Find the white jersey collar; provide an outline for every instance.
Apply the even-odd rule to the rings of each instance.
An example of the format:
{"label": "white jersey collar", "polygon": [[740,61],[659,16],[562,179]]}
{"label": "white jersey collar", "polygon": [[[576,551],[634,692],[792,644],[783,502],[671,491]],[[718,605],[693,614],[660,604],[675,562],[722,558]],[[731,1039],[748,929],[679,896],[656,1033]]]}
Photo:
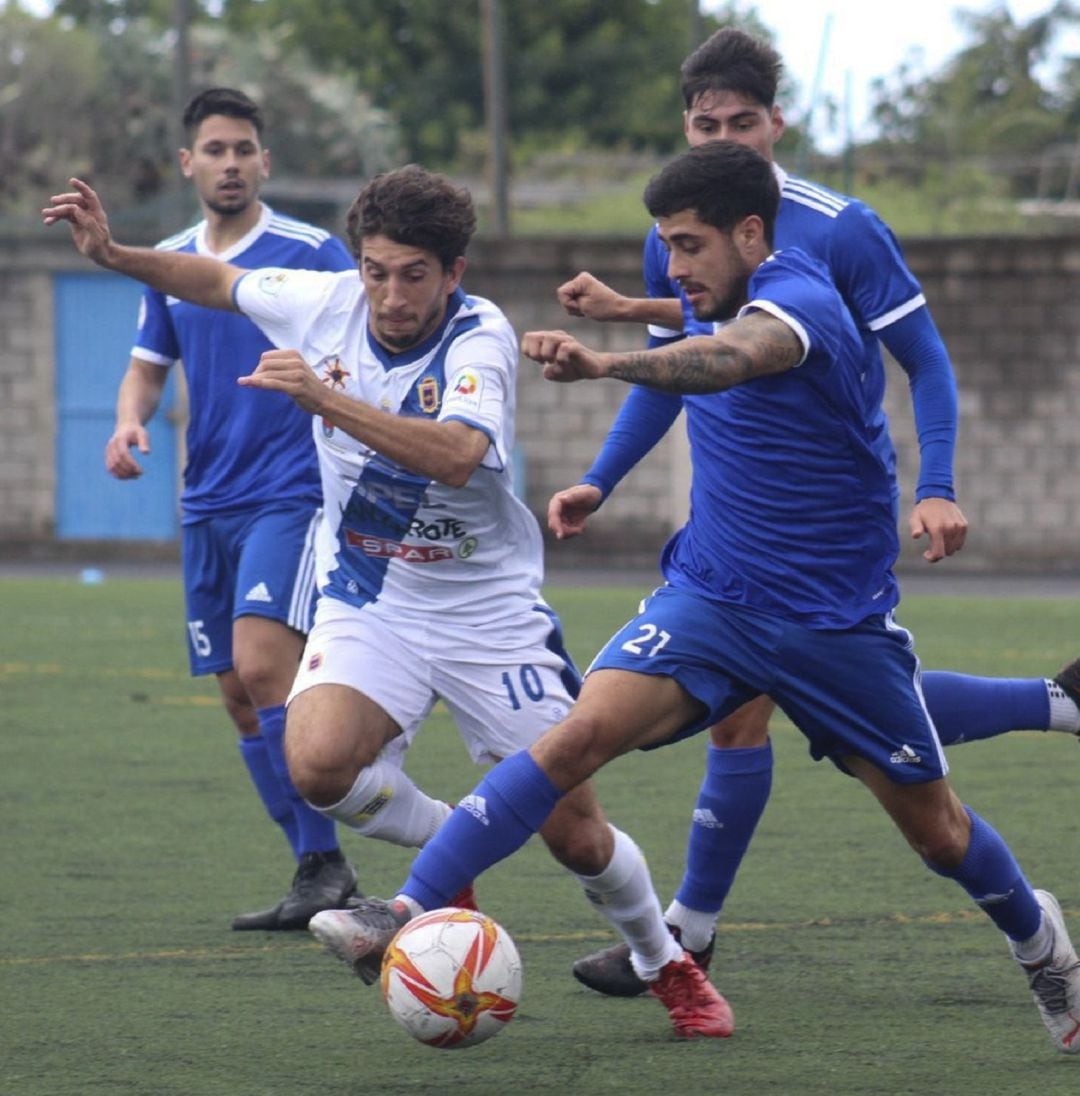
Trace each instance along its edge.
{"label": "white jersey collar", "polygon": [[246,251],[267,229],[274,214],[271,208],[260,201],[260,217],[256,224],[241,238],[224,251],[216,253],[209,248],[207,240],[208,223],[205,219],[199,223],[195,241],[196,253],[227,262]]}

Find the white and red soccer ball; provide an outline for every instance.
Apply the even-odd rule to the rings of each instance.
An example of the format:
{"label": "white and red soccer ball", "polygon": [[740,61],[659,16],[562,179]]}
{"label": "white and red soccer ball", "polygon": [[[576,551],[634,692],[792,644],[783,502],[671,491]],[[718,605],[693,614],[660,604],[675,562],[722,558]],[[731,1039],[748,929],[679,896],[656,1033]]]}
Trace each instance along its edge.
{"label": "white and red soccer ball", "polygon": [[444,908],[430,911],[408,922],[391,941],[384,955],[381,972],[381,989],[392,1016],[418,1041],[437,1048],[452,1049],[476,1045],[501,1032],[516,1013],[522,990],[522,965],[515,945],[507,931],[485,914],[470,909]]}

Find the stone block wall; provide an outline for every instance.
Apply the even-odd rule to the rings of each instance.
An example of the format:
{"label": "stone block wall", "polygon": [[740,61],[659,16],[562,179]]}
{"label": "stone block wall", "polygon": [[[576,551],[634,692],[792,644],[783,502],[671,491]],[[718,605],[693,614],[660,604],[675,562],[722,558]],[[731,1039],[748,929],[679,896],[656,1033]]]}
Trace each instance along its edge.
{"label": "stone block wall", "polygon": [[21,243],[0,241],[0,539],[48,540],[54,529],[55,449],[55,397],[53,379],[54,356],[51,279],[35,254],[36,248]]}
{"label": "stone block wall", "polygon": [[[908,240],[905,250],[952,356],[960,388],[961,434],[957,465],[959,500],[972,526],[968,548],[949,565],[958,571],[1065,572],[1080,570],[1080,479],[1074,473],[1080,454],[1080,310],[1074,302],[1080,271],[1080,238]],[[53,530],[55,440],[51,271],[87,268],[62,239],[0,242],[0,542],[48,542]],[[601,347],[642,346],[643,331],[628,326],[598,325],[564,316],[554,297],[557,284],[584,269],[628,293],[640,292],[640,240],[477,240],[471,250],[466,289],[500,302],[518,331],[563,326]],[[592,459],[626,392],[618,382],[558,385],[543,381],[535,364],[521,362],[516,439],[523,456],[528,503],[542,520],[550,494],[577,481]],[[687,486],[685,437],[678,426],[630,476],[594,519],[588,536],[555,547],[560,564],[652,566],[659,546],[685,513]],[[919,461],[905,375],[891,363],[887,405],[898,450],[907,513]],[[908,543],[904,522],[901,567],[919,566],[919,548]]]}
{"label": "stone block wall", "polygon": [[[905,249],[910,266],[921,280],[933,314],[952,357],[960,398],[960,435],[956,465],[959,500],[970,523],[969,543],[954,562],[969,570],[1080,571],[1080,485],[1075,474],[1080,452],[1080,310],[1075,302],[1080,276],[1080,240],[1073,238],[962,240],[910,242]],[[904,373],[891,363],[887,404],[900,457],[901,479],[908,504],[917,472],[918,454]]]}

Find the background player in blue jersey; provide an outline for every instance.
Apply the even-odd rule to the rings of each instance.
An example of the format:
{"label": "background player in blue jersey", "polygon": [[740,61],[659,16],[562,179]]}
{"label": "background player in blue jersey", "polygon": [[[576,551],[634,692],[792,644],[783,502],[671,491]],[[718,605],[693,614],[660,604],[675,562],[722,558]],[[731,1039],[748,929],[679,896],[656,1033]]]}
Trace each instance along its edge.
{"label": "background player in blue jersey", "polygon": [[[879,405],[886,381],[878,341],[883,342],[909,376],[921,461],[910,525],[912,536],[928,538],[927,560],[937,561],[961,548],[967,526],[954,500],[953,457],[957,424],[957,400],[950,363],[919,286],[888,227],[863,203],[774,168],[782,192],[775,233],[778,248],[797,246],[824,262],[857,324],[864,346],[867,400]],[[772,754],[767,725],[774,704],[762,696],[712,730],[704,777],[690,825],[686,873],[665,917],[684,943],[707,967],[713,948],[715,923],[771,790]],[[691,147],[721,136],[753,148],[770,160],[784,123],[775,98],[782,60],[769,44],[732,27],[716,33],[687,58],[682,69],[685,135]],[[983,678],[944,672],[924,672],[923,685],[927,702],[943,744],[975,740],[1018,729],[1080,730],[1080,714],[1075,703],[1080,666],[1074,664],[1059,675],[1060,680]],[[624,475],[659,439],[681,411],[681,401],[667,393],[637,387],[629,395],[593,466],[579,484],[553,496],[548,522],[559,537],[575,535]],[[691,299],[669,275],[667,251],[655,227],[645,241],[644,272],[648,298],[626,298],[586,273],[577,276],[557,291],[568,312],[600,320],[630,320],[649,324],[649,345],[661,345],[703,329],[691,311]],[[617,995],[635,995],[645,988],[633,973],[625,947],[617,945],[582,958],[574,965],[574,974],[593,989]],[[878,441],[888,461],[893,459],[885,415],[880,413],[876,425]]]}
{"label": "background player in blue jersey", "polygon": [[[104,452],[108,471],[121,480],[139,477],[142,469],[133,451],[150,452],[147,424],[158,408],[169,367],[182,358],[189,395],[190,416],[182,500],[182,551],[191,673],[217,675],[224,705],[238,730],[240,753],[266,810],[286,835],[298,864],[289,893],[269,909],[235,918],[234,929],[303,929],[316,911],[337,905],[355,889],[356,874],[340,853],[333,823],[311,809],[291,785],[284,756],[284,705],[311,620],[315,588],[312,538],[321,496],[310,418],[281,393],[244,393],[235,383],[271,344],[249,319],[188,304],[147,288],[142,302],[135,347],[118,395],[116,426]],[[189,146],[180,151],[181,169],[194,185],[204,217],[198,224],[158,245],[161,250],[207,255],[245,267],[269,265],[337,271],[354,269],[343,243],[320,229],[273,212],[257,196],[269,169],[269,152],[261,146],[263,120],[258,106],[240,91],[215,87],[193,97],[182,118]]]}
{"label": "background player in blue jersey", "polygon": [[[275,341],[238,391],[287,393],[314,421],[325,507],[318,538],[320,604],[288,702],[287,749],[295,783],[321,812],[368,836],[410,847],[424,846],[445,822],[450,808],[422,792],[401,769],[403,752],[438,699],[447,705],[474,760],[491,762],[525,749],[569,710],[580,682],[562,646],[560,623],[541,597],[542,542],[537,522],[512,491],[511,465],[518,345],[509,321],[492,302],[463,293],[460,284],[476,219],[470,196],[444,177],[410,165],[371,179],[348,211],[348,233],[360,269],[338,274],[278,268],[249,270],[195,256],[116,246],[96,194],[79,180],[45,212],[45,221],[68,220],[77,248],[91,259],[182,298],[249,315]],[[679,1035],[725,1037],[734,1030],[729,1006],[668,931],[642,855],[632,839],[608,825],[587,782],[556,806],[540,832],[556,858],[574,873],[590,900],[634,948],[639,974],[665,1006]],[[379,962],[352,948],[355,910],[324,910],[311,918],[311,932],[368,983],[378,980]],[[445,904],[472,903],[471,879],[465,879]],[[483,818],[485,803],[473,797],[460,805]]]}
{"label": "background player in blue jersey", "polygon": [[571,714],[526,750],[497,765],[421,851],[395,901],[362,900],[354,912],[353,953],[380,955],[397,927],[424,910],[442,906],[458,887],[521,846],[566,794],[610,760],[634,748],[656,746],[701,731],[759,694],[771,694],[808,739],[812,753],[862,780],[930,869],[959,883],[1007,937],[1056,1047],[1066,1053],[1080,1053],[1080,964],[1055,897],[1031,887],[1000,835],[952,792],[943,751],[925,705],[911,636],[892,618],[899,591],[891,569],[898,552],[894,473],[877,433],[879,408],[865,399],[863,339],[826,266],[799,249],[771,250],[779,193],[770,164],[752,149],[722,140],[691,149],[666,167],[646,189],[646,201],[670,250],[669,273],[688,289],[698,318],[725,322],[714,334],[650,350],[609,354],[592,352],[564,332],[530,332],[521,347],[554,381],[613,378],[681,394],[687,411],[693,473],[690,518],[663,549],[662,568],[666,582],[595,658]]}

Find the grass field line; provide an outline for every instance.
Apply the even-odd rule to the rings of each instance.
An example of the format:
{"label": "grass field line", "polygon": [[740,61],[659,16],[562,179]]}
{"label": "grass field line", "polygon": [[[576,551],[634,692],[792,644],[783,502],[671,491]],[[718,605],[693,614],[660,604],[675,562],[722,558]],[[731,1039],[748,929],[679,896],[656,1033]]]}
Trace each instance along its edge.
{"label": "grass field line", "polygon": [[[158,681],[188,681],[191,677],[183,671],[153,667],[117,667],[103,666],[94,668],[93,672],[94,678],[108,678],[112,679],[129,678]],[[67,676],[77,680],[84,676],[84,671],[59,664],[38,662],[0,662],[0,675],[7,677]]]}
{"label": "grass field line", "polygon": [[[0,967],[47,966],[53,964],[84,963],[88,964],[157,961],[224,961],[248,958],[259,954],[280,952],[281,941],[253,946],[226,945],[215,947],[160,949],[115,953],[60,954],[18,957],[0,955]],[[946,925],[984,922],[987,915],[976,909],[937,912],[919,915],[893,914],[884,917],[822,918],[783,922],[721,922],[716,930],[725,935],[741,933],[784,932],[812,929],[849,929],[853,927],[916,925]],[[514,933],[515,940],[522,944],[545,943],[600,943],[615,940],[611,933],[600,928],[593,930],[579,930],[554,933]],[[305,950],[321,950],[320,945],[312,941],[298,944]],[[1080,910],[1065,910],[1066,917],[1080,916]]]}

